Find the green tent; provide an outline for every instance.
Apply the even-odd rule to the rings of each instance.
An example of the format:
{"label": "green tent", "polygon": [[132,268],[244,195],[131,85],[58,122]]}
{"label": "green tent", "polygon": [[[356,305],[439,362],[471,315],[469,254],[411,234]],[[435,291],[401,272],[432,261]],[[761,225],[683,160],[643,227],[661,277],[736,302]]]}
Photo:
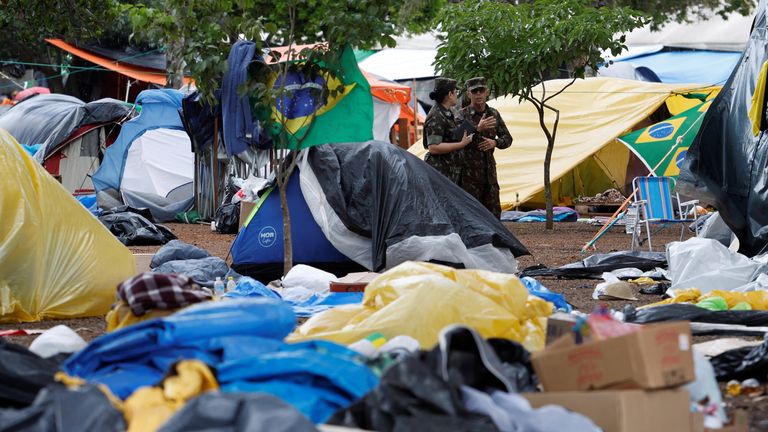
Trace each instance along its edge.
{"label": "green tent", "polygon": [[652,174],[658,176],[677,177],[679,173],[679,167],[684,159],[687,151],[701,125],[703,117],[712,102],[707,101],[668,119],[650,126],[619,137],[618,140],[629,148],[646,166]]}

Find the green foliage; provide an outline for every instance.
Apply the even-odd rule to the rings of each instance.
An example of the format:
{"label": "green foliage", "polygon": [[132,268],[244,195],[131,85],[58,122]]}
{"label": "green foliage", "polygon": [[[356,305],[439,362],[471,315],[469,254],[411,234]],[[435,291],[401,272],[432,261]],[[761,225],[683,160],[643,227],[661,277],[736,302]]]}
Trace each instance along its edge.
{"label": "green foliage", "polygon": [[752,13],[756,5],[756,0],[601,0],[600,3],[611,7],[621,6],[644,12],[648,15],[652,28],[657,29],[662,25],[671,21],[682,22],[689,22],[693,20],[710,18],[712,12],[725,17],[728,13],[736,12],[745,16]]}
{"label": "green foliage", "polygon": [[535,2],[517,5],[492,1],[466,2],[447,7],[439,17],[440,25],[447,35],[440,43],[436,61],[438,68],[446,75],[461,81],[479,75],[486,77],[493,92],[500,95],[509,94],[525,96],[530,89],[549,77],[556,77],[563,68],[569,69],[575,77],[583,77],[587,66],[595,68],[604,61],[604,50],[618,55],[625,46],[623,37],[615,38],[615,34],[626,32],[643,25],[643,17],[635,11],[620,7],[593,7],[593,0],[536,0]]}

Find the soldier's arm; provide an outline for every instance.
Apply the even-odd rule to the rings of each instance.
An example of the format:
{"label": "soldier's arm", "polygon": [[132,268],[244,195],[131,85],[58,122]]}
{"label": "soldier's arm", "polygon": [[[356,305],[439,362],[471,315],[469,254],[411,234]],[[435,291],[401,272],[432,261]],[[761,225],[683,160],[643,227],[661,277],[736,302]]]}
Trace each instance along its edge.
{"label": "soldier's arm", "polygon": [[497,148],[504,149],[510,147],[512,143],[513,139],[498,111],[497,110],[495,114],[496,120]]}

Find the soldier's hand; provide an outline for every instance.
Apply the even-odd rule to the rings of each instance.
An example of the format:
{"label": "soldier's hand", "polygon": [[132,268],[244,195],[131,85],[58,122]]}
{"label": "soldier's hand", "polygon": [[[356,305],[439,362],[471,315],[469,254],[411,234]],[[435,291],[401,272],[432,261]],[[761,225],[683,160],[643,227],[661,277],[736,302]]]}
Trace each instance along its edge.
{"label": "soldier's hand", "polygon": [[465,130],[461,141],[459,142],[463,145],[461,146],[467,146],[472,140],[474,134],[472,134],[468,135],[466,130]]}
{"label": "soldier's hand", "polygon": [[489,151],[496,147],[497,144],[495,139],[487,138],[485,138],[478,146],[478,148],[482,151]]}
{"label": "soldier's hand", "polygon": [[495,117],[486,117],[486,114],[483,114],[480,121],[479,121],[477,129],[481,132],[494,129],[496,126],[496,121]]}

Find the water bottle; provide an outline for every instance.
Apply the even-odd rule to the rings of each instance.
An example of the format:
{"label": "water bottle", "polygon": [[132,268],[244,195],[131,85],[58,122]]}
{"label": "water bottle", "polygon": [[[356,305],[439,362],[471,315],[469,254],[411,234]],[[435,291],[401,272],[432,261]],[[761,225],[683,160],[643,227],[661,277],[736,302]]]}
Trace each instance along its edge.
{"label": "water bottle", "polygon": [[232,276],[231,275],[228,279],[226,286],[226,292],[230,292],[234,291],[237,285]]}
{"label": "water bottle", "polygon": [[216,277],[216,279],[214,283],[214,293],[217,297],[221,297],[225,292],[225,287],[224,283],[221,279],[221,277]]}

